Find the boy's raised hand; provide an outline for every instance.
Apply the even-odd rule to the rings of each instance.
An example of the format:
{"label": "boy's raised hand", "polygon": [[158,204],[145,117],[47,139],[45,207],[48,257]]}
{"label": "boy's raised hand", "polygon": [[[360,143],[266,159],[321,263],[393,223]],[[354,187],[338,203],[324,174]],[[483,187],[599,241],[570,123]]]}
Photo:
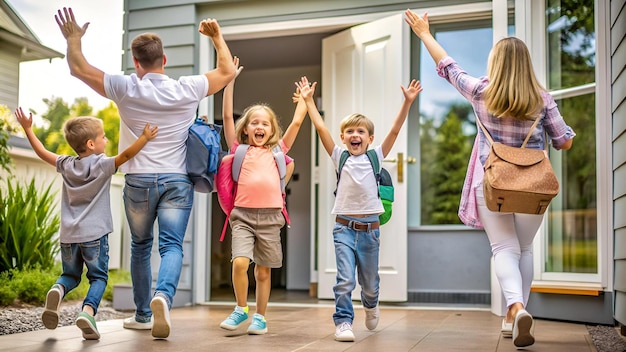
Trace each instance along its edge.
{"label": "boy's raised hand", "polygon": [[29,129],[32,127],[32,113],[29,113],[28,117],[23,111],[21,107],[20,107],[15,110],[15,115],[17,120],[20,124],[24,130]]}
{"label": "boy's raised hand", "polygon": [[315,89],[317,82],[309,83],[307,76],[303,76],[299,82],[295,82],[297,88],[300,92],[300,96],[305,100],[306,100],[313,97]]}
{"label": "boy's raised hand", "polygon": [[143,136],[144,136],[148,139],[146,140],[151,140],[155,138],[157,136],[158,132],[158,126],[151,127],[149,123],[146,123],[146,124],[143,131]]}
{"label": "boy's raised hand", "polygon": [[420,81],[413,79],[410,83],[406,89],[404,86],[401,86],[404,96],[407,101],[412,102],[415,100],[418,95],[423,89],[421,85]]}

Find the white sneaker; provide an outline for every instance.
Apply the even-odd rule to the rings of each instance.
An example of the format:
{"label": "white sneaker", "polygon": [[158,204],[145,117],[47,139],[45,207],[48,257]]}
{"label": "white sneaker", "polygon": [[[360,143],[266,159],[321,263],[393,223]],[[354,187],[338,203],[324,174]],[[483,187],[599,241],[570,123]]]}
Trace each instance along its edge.
{"label": "white sneaker", "polygon": [[168,337],[170,333],[171,324],[170,319],[169,308],[166,299],[159,295],[157,295],[151,300],[150,307],[153,313],[153,317],[152,336],[158,339],[163,339]]}
{"label": "white sneaker", "polygon": [[355,341],[355,337],[352,330],[352,326],[349,322],[344,322],[336,326],[335,339],[335,340],[345,342],[351,342]]}
{"label": "white sneaker", "polygon": [[534,344],[535,340],[533,334],[534,326],[534,322],[532,317],[526,310],[522,309],[516,315],[513,325],[513,330],[512,334],[513,342],[516,347],[525,347]]}
{"label": "white sneaker", "polygon": [[59,284],[54,284],[51,289],[47,292],[45,305],[44,307],[44,311],[41,318],[44,325],[47,329],[55,329],[58,325],[60,304],[62,300],[63,296],[62,289]]}
{"label": "white sneaker", "polygon": [[124,319],[123,323],[123,327],[126,329],[147,330],[153,329],[152,328],[153,324],[152,322],[152,318],[150,318],[150,321],[146,322],[140,322],[136,320],[134,316]]}
{"label": "white sneaker", "polygon": [[513,323],[508,323],[506,322],[506,318],[503,318],[502,322],[501,331],[501,335],[505,338],[512,338],[512,330]]}
{"label": "white sneaker", "polygon": [[377,327],[379,320],[379,307],[377,304],[375,307],[371,308],[364,308],[366,315],[365,321],[365,325],[369,330],[373,330]]}

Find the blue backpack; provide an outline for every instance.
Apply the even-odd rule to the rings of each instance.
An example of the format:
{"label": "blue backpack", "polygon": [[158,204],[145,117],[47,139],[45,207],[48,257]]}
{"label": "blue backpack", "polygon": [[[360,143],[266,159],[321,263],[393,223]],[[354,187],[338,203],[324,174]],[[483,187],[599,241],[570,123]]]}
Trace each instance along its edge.
{"label": "blue backpack", "polygon": [[[394,200],[394,189],[391,176],[386,169],[381,168],[378,157],[374,149],[368,149],[366,154],[372,166],[378,187],[378,197],[380,198],[384,208],[384,212],[378,216],[381,226],[390,220],[392,213],[392,204]],[[348,151],[344,150],[341,155],[338,166],[337,179],[337,184],[338,186],[342,168],[350,155]]]}
{"label": "blue backpack", "polygon": [[187,148],[186,155],[186,164],[187,172],[193,182],[195,192],[208,193],[215,191],[214,182],[214,178],[222,158],[227,153],[222,149],[220,134],[223,126],[207,123],[203,118],[197,118],[193,125],[189,128],[189,132],[186,144]]}

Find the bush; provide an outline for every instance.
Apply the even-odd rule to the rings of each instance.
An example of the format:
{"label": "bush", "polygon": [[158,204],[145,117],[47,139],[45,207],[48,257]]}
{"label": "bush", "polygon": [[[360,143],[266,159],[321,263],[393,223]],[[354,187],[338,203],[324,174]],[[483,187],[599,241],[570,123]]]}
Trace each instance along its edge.
{"label": "bush", "polygon": [[54,266],[56,256],[60,249],[59,241],[55,236],[60,226],[60,217],[55,211],[55,201],[54,194],[51,190],[52,183],[42,191],[38,191],[33,178],[27,186],[18,181],[13,185],[14,179],[9,178],[5,180],[6,187],[0,187],[0,272],[15,268],[21,270],[29,269],[34,267],[47,268]]}
{"label": "bush", "polygon": [[[47,292],[60,276],[62,272],[61,262],[57,262],[54,266],[46,269],[34,268],[23,270],[14,269],[6,272],[0,273],[0,306],[6,306],[11,304],[17,299],[25,303],[36,305],[43,305]],[[109,270],[109,280],[103,296],[103,300],[112,301],[113,293],[113,286],[119,283],[128,283],[131,281],[129,272],[124,270],[114,270]],[[83,300],[85,297],[89,288],[89,283],[86,277],[86,268],[82,276],[80,284],[74,289],[65,295],[64,301],[79,300]]]}
{"label": "bush", "polygon": [[9,305],[14,302],[15,299],[17,299],[17,293],[13,289],[11,285],[11,278],[8,271],[4,272],[0,272],[0,306],[5,306]]}
{"label": "bush", "polygon": [[43,303],[45,300],[46,293],[55,282],[59,272],[55,269],[41,270],[37,267],[21,271],[14,269],[11,272],[13,277],[10,283],[19,300],[25,303],[36,305]]}

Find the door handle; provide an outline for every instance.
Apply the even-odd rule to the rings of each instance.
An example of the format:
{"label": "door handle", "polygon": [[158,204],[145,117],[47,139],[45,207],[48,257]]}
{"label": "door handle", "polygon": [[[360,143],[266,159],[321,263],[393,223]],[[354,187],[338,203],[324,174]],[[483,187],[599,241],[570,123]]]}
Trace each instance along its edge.
{"label": "door handle", "polygon": [[407,156],[405,161],[404,154],[405,153],[400,152],[398,153],[397,154],[397,158],[385,159],[384,158],[383,162],[392,162],[397,163],[397,179],[399,183],[403,183],[403,173],[404,163],[412,164],[416,163],[416,159],[415,157]]}

